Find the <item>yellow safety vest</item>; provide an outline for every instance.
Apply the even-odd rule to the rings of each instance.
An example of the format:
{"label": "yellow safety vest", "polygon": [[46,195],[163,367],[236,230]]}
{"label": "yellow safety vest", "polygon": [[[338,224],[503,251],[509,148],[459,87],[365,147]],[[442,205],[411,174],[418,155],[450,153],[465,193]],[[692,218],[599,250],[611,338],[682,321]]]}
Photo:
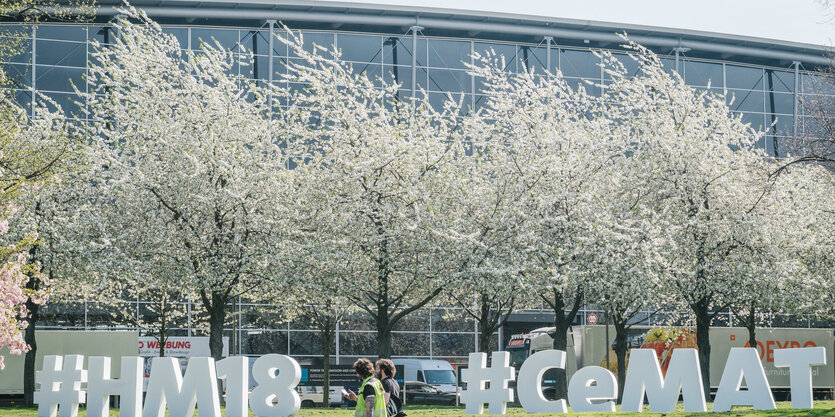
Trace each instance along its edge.
{"label": "yellow safety vest", "polygon": [[[375,378],[370,383],[375,392],[374,397],[374,406],[372,416],[375,417],[386,417],[387,413],[385,406],[384,390],[381,381]],[[373,377],[371,376],[364,380],[359,390],[355,412],[355,417],[366,417],[366,402],[363,393],[365,387]]]}

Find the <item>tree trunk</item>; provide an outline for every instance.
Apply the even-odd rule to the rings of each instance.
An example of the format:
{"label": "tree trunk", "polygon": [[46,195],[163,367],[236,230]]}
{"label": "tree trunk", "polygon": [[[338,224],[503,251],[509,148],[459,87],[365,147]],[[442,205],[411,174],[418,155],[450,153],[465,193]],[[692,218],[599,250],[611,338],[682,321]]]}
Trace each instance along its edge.
{"label": "tree trunk", "polygon": [[[25,353],[23,383],[24,387],[24,405],[29,406],[34,406],[35,378],[35,361],[37,352],[36,331],[36,324],[39,319],[39,305],[28,299],[25,304],[28,311],[28,315],[26,319],[27,327],[24,332],[24,341],[31,349]],[[36,290],[40,289],[40,281],[31,276],[26,284],[26,288],[30,290]],[[30,262],[33,261],[37,251],[38,245],[34,245],[29,249],[30,258]],[[48,273],[51,282],[54,277],[51,268]]]}
{"label": "tree trunk", "polygon": [[[214,360],[218,361],[222,360],[223,346],[223,331],[226,311],[225,298],[221,291],[211,291],[211,300],[209,304],[205,306],[209,314],[209,341],[210,353]],[[204,302],[206,301],[204,296]]]}
{"label": "tree trunk", "polygon": [[391,328],[389,325],[389,317],[387,311],[378,310],[377,315],[377,335],[378,351],[377,355],[379,359],[390,359],[392,354],[391,332]]}
{"label": "tree trunk", "polygon": [[330,371],[330,363],[331,345],[334,335],[330,320],[328,320],[326,327],[323,331],[324,346],[323,347],[323,401],[322,403],[323,407],[329,407]]}
{"label": "tree trunk", "polygon": [[[622,403],[622,400],[626,377],[626,356],[628,347],[627,344],[627,334],[628,330],[626,326],[626,321],[622,317],[616,316],[614,322],[614,326],[616,331],[615,340],[615,351],[617,359],[618,403]],[[608,354],[608,346],[607,348],[607,356]]]}
{"label": "tree trunk", "polygon": [[165,357],[166,330],[166,319],[165,310],[166,306],[163,300],[160,312],[160,327],[158,336],[159,348],[159,357]]}
{"label": "tree trunk", "polygon": [[[555,329],[553,343],[553,348],[558,350],[567,351],[567,331],[572,324],[579,308],[582,296],[578,294],[575,299],[571,310],[567,315],[565,309],[566,305],[564,300],[560,291],[553,290],[553,299],[548,302],[554,311],[554,323]],[[567,375],[566,370],[556,368],[555,370],[555,400],[567,399]]]}
{"label": "tree trunk", "polygon": [[[37,346],[35,334],[36,330],[36,323],[39,317],[39,305],[34,303],[30,300],[27,300],[26,305],[29,315],[26,320],[28,325],[24,332],[24,341],[31,349],[25,353],[23,384],[24,382],[24,404],[27,406],[34,406],[35,379],[35,362],[37,350]],[[33,281],[30,278],[30,283]],[[26,286],[29,287],[29,282]]]}
{"label": "tree trunk", "polygon": [[745,324],[748,331],[749,341],[749,346],[756,349],[757,347],[756,332],[755,308],[752,302],[748,316],[748,320]]}
{"label": "tree trunk", "polygon": [[709,298],[703,297],[692,305],[696,318],[696,333],[698,353],[702,377],[702,381],[707,401],[711,401],[710,386],[710,357],[711,349],[709,337],[709,333],[711,318],[709,312]]}
{"label": "tree trunk", "polygon": [[480,299],[478,323],[479,330],[478,341],[478,351],[486,353],[489,357],[491,353],[490,345],[490,341],[493,331],[491,324],[491,308],[489,298],[483,294],[478,298]]}

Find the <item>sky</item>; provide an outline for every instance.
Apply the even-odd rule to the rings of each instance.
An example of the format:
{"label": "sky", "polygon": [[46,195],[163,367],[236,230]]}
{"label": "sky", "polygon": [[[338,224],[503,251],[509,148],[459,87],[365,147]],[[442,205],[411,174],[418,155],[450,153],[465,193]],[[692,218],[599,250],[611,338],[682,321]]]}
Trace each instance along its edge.
{"label": "sky", "polygon": [[353,0],[352,3],[383,4],[405,6],[456,9],[576,19],[695,30],[829,46],[835,46],[835,6],[830,6],[831,11],[813,0],[593,0],[414,0]]}

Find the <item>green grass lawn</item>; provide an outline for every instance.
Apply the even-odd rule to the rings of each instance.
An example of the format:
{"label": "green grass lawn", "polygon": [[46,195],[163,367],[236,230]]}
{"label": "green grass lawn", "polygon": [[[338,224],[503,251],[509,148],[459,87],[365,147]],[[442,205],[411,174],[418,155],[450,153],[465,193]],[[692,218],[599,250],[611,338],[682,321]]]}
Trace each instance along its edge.
{"label": "green grass lawn", "polygon": [[[748,407],[737,407],[732,412],[718,413],[689,413],[682,411],[680,403],[677,412],[667,414],[649,413],[625,413],[611,414],[589,413],[569,413],[568,416],[614,415],[621,416],[669,416],[673,417],[696,416],[731,416],[735,417],[754,416],[778,416],[782,417],[821,416],[835,416],[835,401],[816,401],[814,410],[791,410],[789,402],[777,402],[778,410],[770,411],[755,411]],[[464,416],[463,408],[457,407],[429,406],[409,406],[406,410],[410,417],[455,417]],[[329,409],[302,409],[298,416],[303,417],[346,417],[353,416],[353,410],[347,409],[333,408]],[[0,408],[0,417],[36,417],[36,408]],[[528,414],[518,407],[508,407],[508,416],[519,417],[532,414]],[[534,414],[541,417],[552,416],[567,416],[564,414]],[[86,417],[85,409],[80,409],[79,417]],[[111,410],[111,416],[116,417],[119,413],[115,410]]]}

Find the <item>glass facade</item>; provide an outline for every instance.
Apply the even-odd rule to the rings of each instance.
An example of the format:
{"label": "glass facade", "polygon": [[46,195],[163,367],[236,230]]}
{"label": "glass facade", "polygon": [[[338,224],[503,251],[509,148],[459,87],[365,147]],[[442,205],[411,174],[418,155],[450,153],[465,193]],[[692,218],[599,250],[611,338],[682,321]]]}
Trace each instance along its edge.
{"label": "glass facade", "polygon": [[[472,62],[471,54],[494,53],[503,57],[503,65],[510,71],[557,69],[574,85],[582,85],[593,94],[597,88],[583,83],[585,79],[604,85],[607,81],[599,65],[600,60],[591,49],[541,43],[503,42],[418,36],[415,49],[411,35],[375,34],[332,31],[300,31],[306,48],[337,46],[343,60],[350,62],[354,70],[385,81],[401,83],[400,94],[409,97],[413,85],[426,91],[432,105],[440,105],[449,91],[457,99],[462,96],[469,112],[483,103],[484,91],[482,84],[467,73],[466,64]],[[759,145],[775,156],[784,156],[782,145],[794,133],[813,134],[815,126],[799,104],[805,96],[835,93],[821,90],[812,72],[800,71],[800,79],[796,81],[794,67],[780,68],[667,56],[661,60],[670,71],[678,70],[686,82],[696,88],[726,95],[731,110],[755,128],[768,133]],[[21,41],[21,53],[0,62],[11,80],[10,86],[21,105],[34,110],[31,88],[41,92],[62,106],[71,117],[82,118],[84,104],[73,91],[87,91],[86,67],[91,58],[93,40],[107,44],[115,34],[105,25],[42,24],[34,27],[3,25],[0,38],[14,32]],[[404,356],[463,359],[476,346],[477,326],[461,310],[453,308],[423,308],[399,324],[393,336],[394,356]],[[299,356],[319,355],[322,350],[322,337],[311,324],[298,320],[289,322],[273,317],[261,305],[243,302],[230,306],[233,313],[227,326],[236,353],[257,355],[269,352],[281,352]],[[270,26],[242,28],[171,25],[163,28],[178,39],[183,49],[199,49],[200,42],[210,42],[238,52],[241,59],[254,54],[253,65],[238,65],[234,70],[247,77],[266,81],[278,78],[269,71],[271,59],[275,73],[286,71],[287,62],[297,59],[282,42],[275,41],[270,49]],[[111,313],[113,308],[91,301],[54,301],[44,309],[43,328],[125,328]],[[374,328],[366,313],[357,313],[342,322],[332,350],[337,357],[372,356],[376,350]],[[206,334],[196,314],[178,325],[177,335]],[[622,54],[628,72],[637,73],[637,64]],[[128,301],[139,316],[143,312],[143,301]],[[507,340],[508,334],[496,334],[496,340]],[[202,308],[196,302],[189,311],[198,311]]]}

